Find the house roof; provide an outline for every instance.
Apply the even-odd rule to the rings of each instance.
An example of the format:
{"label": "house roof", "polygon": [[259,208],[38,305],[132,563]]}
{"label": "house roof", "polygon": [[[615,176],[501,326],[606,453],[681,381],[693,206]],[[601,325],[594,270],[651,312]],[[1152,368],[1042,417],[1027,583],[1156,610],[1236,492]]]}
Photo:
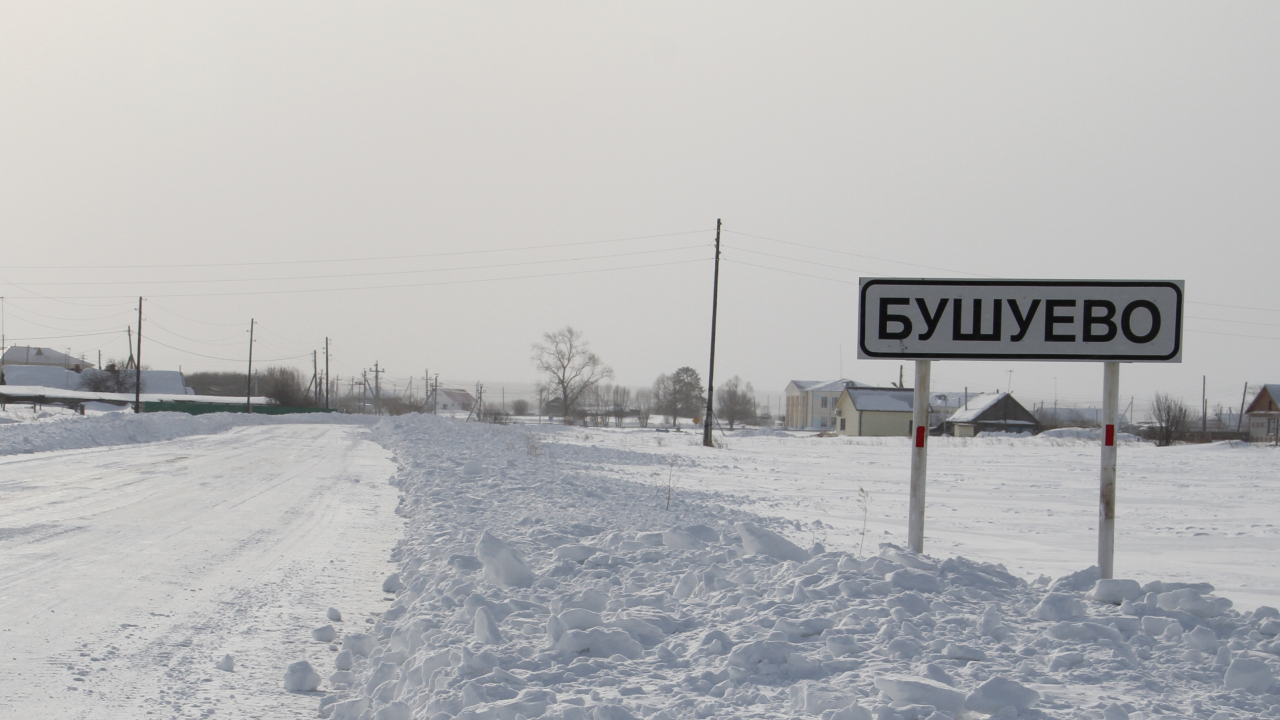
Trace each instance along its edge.
{"label": "house roof", "polygon": [[846,379],[840,379],[833,381],[817,381],[793,380],[790,384],[794,385],[797,389],[803,392],[839,392],[850,386],[857,387],[871,387],[866,384]]}
{"label": "house roof", "polygon": [[5,349],[0,359],[4,365],[44,365],[62,367],[73,367],[78,365],[83,368],[90,368],[95,367],[94,363],[70,356],[62,352],[50,348],[27,346],[11,346]]}
{"label": "house roof", "polygon": [[948,422],[958,423],[975,422],[982,413],[1010,394],[1008,393],[992,393],[969,398],[968,408],[959,410],[947,418]]}
{"label": "house roof", "polygon": [[861,387],[846,389],[846,393],[856,410],[863,411],[896,412],[913,412],[914,390],[909,389]]}
{"label": "house roof", "polygon": [[455,389],[448,389],[442,388],[438,391],[452,402],[459,404],[474,403],[476,399],[470,393],[465,390]]}
{"label": "house roof", "polygon": [[1246,413],[1261,412],[1273,412],[1266,408],[1257,407],[1259,399],[1263,397],[1264,391],[1273,403],[1280,406],[1280,384],[1264,384],[1262,389],[1250,404]]}

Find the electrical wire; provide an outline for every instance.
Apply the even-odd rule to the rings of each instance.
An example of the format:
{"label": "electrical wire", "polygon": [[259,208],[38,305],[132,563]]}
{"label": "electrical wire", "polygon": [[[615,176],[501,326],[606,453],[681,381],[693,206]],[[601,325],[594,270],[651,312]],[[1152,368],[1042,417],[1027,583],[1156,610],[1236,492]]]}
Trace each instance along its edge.
{"label": "electrical wire", "polygon": [[1234,309],[1239,309],[1252,310],[1266,312],[1280,312],[1280,309],[1264,308],[1248,306],[1230,305],[1226,304],[1212,303],[1200,301],[1189,301],[1188,299],[1187,304],[1198,305],[1202,305]]}
{"label": "electrical wire", "polygon": [[[727,252],[742,252],[795,262],[822,267],[858,273],[867,272],[866,270],[835,265],[827,263],[805,260],[788,256],[771,253],[762,252],[739,247],[729,248]],[[725,251],[722,250],[722,258]]]}
{"label": "electrical wire", "polygon": [[602,244],[669,237],[711,232],[710,230],[691,230],[679,232],[598,240],[519,247],[511,247],[480,250],[386,256],[280,261],[266,261],[223,263],[151,264],[111,265],[56,265],[34,266],[7,266],[13,269],[116,269],[214,267],[232,267],[278,265],[291,265],[412,259],[506,252],[515,252]]}
{"label": "electrical wire", "polygon": [[[148,337],[145,342],[157,344],[170,349],[186,354],[204,358],[230,362],[246,362],[245,358],[227,358],[219,357],[197,353],[170,345],[156,339]],[[301,358],[306,355],[297,355],[297,356],[278,358],[269,358],[261,359],[260,362],[277,362]]]}
{"label": "electrical wire", "polygon": [[[202,340],[185,336],[169,329],[149,318],[144,319],[150,328],[158,328],[165,332],[184,340],[211,345],[222,345],[243,344],[245,340],[239,336],[247,333],[247,329],[237,335],[228,337],[215,341]],[[236,338],[236,342],[228,342]]]}
{"label": "electrical wire", "polygon": [[704,244],[665,249],[656,249],[583,257],[467,266],[448,268],[433,268],[414,270],[406,270],[302,276],[216,279],[169,280],[119,281],[86,282],[68,281],[32,282],[26,284],[32,286],[56,286],[169,285],[213,284],[222,283],[344,279],[349,278],[390,276],[491,269],[524,266],[586,261],[648,254],[663,253],[706,248]]}
{"label": "electrical wire", "polygon": [[844,280],[795,271],[736,260],[724,258],[722,254],[722,262],[752,267],[799,276],[827,280],[833,282],[849,285],[858,285],[858,283]]}
{"label": "electrical wire", "polygon": [[148,309],[158,308],[179,318],[193,322],[218,327],[245,327],[245,323],[215,323],[191,318],[171,310],[156,302],[149,297],[146,298]]}
{"label": "electrical wire", "polygon": [[71,335],[37,337],[23,336],[12,338],[9,341],[11,345],[16,341],[24,341],[58,339],[64,339],[86,337],[95,337],[107,335],[117,335],[118,331],[105,332]]}
{"label": "electrical wire", "polygon": [[[270,291],[266,290],[205,293],[179,293],[155,295],[149,297],[170,298],[195,297],[217,297],[314,293],[326,293],[363,290],[377,290],[411,288],[499,282],[513,280],[521,280],[568,276],[671,266],[712,261],[710,257],[684,260],[606,268],[501,277],[385,285],[309,288]],[[112,299],[132,297],[128,295],[83,295],[71,297],[79,299]]]}
{"label": "electrical wire", "polygon": [[782,244],[845,255],[865,259],[933,270],[985,278],[992,276],[921,264],[895,260],[817,246],[774,238],[724,228],[724,232]]}
{"label": "electrical wire", "polygon": [[[62,320],[75,322],[82,321],[88,322],[108,319],[133,313],[137,310],[124,310],[107,315],[90,318],[73,318],[50,315],[33,311],[27,308],[19,308],[7,307],[8,311],[16,309],[21,312],[49,319]],[[11,303],[15,300],[29,300],[33,298],[19,297],[5,297],[7,303]]]}

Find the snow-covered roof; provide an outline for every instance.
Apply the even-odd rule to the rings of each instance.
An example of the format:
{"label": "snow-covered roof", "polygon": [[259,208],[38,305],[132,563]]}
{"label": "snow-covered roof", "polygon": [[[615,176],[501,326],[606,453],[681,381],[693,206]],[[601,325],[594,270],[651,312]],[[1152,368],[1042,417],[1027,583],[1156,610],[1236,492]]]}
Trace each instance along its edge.
{"label": "snow-covered roof", "polygon": [[910,389],[886,388],[849,388],[848,394],[855,408],[860,411],[901,412],[912,412],[914,405],[914,390]]}
{"label": "snow-covered roof", "polygon": [[795,385],[797,389],[803,392],[842,392],[847,386],[858,387],[871,387],[866,384],[846,379],[840,379],[832,381],[812,381],[794,380],[790,383]]}
{"label": "snow-covered roof", "polygon": [[[39,386],[4,385],[0,387],[0,397],[17,398],[44,397],[50,402],[63,401],[96,401],[116,403],[134,403],[135,393],[92,392]],[[143,402],[157,402],[164,401],[235,405],[245,402],[245,397],[212,396],[143,392],[140,397]],[[255,405],[275,404],[270,398],[254,396],[250,401]]]}
{"label": "snow-covered roof", "polygon": [[4,350],[3,354],[0,358],[4,365],[44,365],[62,367],[73,367],[78,365],[82,368],[96,367],[94,363],[74,357],[50,348],[26,346],[10,346]]}
{"label": "snow-covered roof", "polygon": [[452,402],[460,404],[475,403],[475,398],[467,390],[439,388],[439,393]]}
{"label": "snow-covered roof", "polygon": [[[34,386],[67,390],[79,389],[83,380],[95,373],[107,373],[90,367],[81,373],[58,366],[28,365],[6,365],[4,369],[4,380],[9,385]],[[188,395],[194,392],[186,386],[183,375],[178,371],[152,370],[142,370],[143,391],[159,394]],[[128,375],[134,370],[125,370]]]}
{"label": "snow-covered roof", "polygon": [[962,409],[952,414],[946,421],[957,423],[974,422],[984,410],[985,411],[1008,395],[1008,393],[992,393],[969,398],[967,409]]}

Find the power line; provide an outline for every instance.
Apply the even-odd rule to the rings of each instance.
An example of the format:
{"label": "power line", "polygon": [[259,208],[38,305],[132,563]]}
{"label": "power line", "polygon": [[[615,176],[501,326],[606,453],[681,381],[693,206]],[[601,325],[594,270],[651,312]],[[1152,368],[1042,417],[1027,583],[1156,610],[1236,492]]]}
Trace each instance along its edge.
{"label": "power line", "polygon": [[[89,318],[74,318],[51,315],[34,311],[27,308],[18,308],[19,311],[25,313],[51,319],[78,322],[82,321],[86,322],[102,320],[117,317],[128,314],[132,314],[132,309],[124,310],[106,315]],[[16,298],[8,297],[8,300],[21,300],[34,299],[20,297]]]}
{"label": "power line", "polygon": [[1248,306],[1230,305],[1226,304],[1212,303],[1200,301],[1187,301],[1187,304],[1198,305],[1202,305],[1235,309],[1242,309],[1269,312],[1280,312],[1280,309],[1264,308]]}
{"label": "power line", "polygon": [[922,268],[944,272],[955,273],[977,277],[992,277],[987,275],[902,261],[839,250],[790,241],[726,229],[725,232],[738,235],[799,247],[850,256],[865,259]]}
{"label": "power line", "polygon": [[731,263],[799,276],[825,280],[848,285],[858,285],[858,283],[844,280],[795,271],[736,260],[725,258],[722,261]]}
{"label": "power line", "polygon": [[150,297],[148,300],[153,308],[158,308],[175,316],[182,319],[206,325],[221,327],[233,327],[242,328],[244,323],[216,323],[200,320],[186,316],[171,310],[153,302]]}
{"label": "power line", "polygon": [[386,256],[280,261],[268,261],[221,263],[153,264],[111,265],[52,265],[30,266],[7,266],[11,269],[91,269],[95,270],[110,269],[220,267],[279,265],[293,265],[350,262],[362,262],[439,257],[534,250],[593,245],[680,236],[708,232],[707,230],[692,230],[679,232],[598,240],[519,247],[520,246],[480,250]]}
{"label": "power line", "polygon": [[[397,289],[497,282],[567,276],[672,266],[709,261],[709,258],[693,258],[695,259],[607,268],[491,278],[478,278],[474,279],[386,285],[310,288],[286,290],[273,290],[206,293],[180,293],[153,295],[148,296],[149,302],[153,297],[166,298],[197,297],[215,297],[292,294],[321,292],[328,293],[345,291]],[[115,295],[82,295],[70,297],[77,299],[115,299],[133,296]]]}
{"label": "power line", "polygon": [[230,336],[214,341],[204,340],[188,337],[160,325],[150,318],[147,318],[151,326],[158,328],[174,336],[184,340],[205,344],[214,345],[222,345],[243,344],[243,338],[238,335]]}
{"label": "power line", "polygon": [[702,244],[676,248],[647,250],[585,257],[466,266],[450,268],[434,268],[415,270],[406,270],[302,276],[217,279],[119,281],[85,282],[66,281],[30,282],[25,284],[32,286],[79,286],[92,285],[96,286],[119,285],[131,286],[140,285],[179,284],[183,285],[252,282],[262,282],[335,279],[419,274],[488,269],[585,261],[648,254],[675,252],[692,249],[702,249]]}
{"label": "power line", "polygon": [[[226,358],[207,355],[179,348],[159,341],[148,337],[148,341],[185,354],[204,358],[230,362],[243,362],[244,358]],[[277,362],[301,358],[311,353],[305,353],[299,355],[273,359],[259,360],[259,362]]]}

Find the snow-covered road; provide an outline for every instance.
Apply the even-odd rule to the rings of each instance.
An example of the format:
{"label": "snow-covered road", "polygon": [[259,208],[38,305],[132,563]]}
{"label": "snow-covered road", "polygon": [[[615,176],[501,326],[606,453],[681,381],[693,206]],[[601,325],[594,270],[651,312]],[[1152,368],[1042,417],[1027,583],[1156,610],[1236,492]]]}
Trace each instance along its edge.
{"label": "snow-covered road", "polygon": [[[331,604],[344,612],[345,625],[353,630],[385,606],[379,587],[388,570],[387,553],[403,533],[394,511],[396,492],[385,481],[395,470],[385,450],[367,440],[367,430],[352,426],[284,425],[240,428],[225,433],[157,443],[0,457],[0,715],[7,717],[114,718],[142,716],[268,718],[312,716],[317,700],[279,689],[284,666],[295,660],[326,661],[332,654],[309,637]],[[236,658],[235,672],[219,672],[213,666],[227,652]]]}

